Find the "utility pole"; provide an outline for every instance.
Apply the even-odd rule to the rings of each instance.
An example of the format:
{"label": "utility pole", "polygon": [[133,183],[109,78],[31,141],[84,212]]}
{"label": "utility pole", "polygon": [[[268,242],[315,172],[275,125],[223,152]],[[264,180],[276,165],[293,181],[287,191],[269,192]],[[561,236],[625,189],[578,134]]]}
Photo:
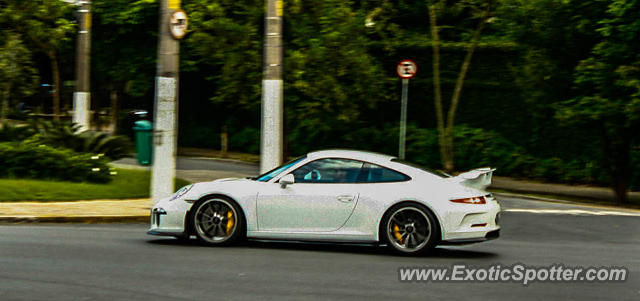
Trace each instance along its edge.
{"label": "utility pole", "polygon": [[[72,121],[80,125],[80,130],[85,131],[89,129],[90,121],[91,98],[90,89],[90,58],[91,36],[91,1],[77,1],[78,8],[78,20],[79,28],[77,40],[76,57],[76,86],[73,98],[73,107],[74,111]],[[54,88],[59,89],[59,87]]]}
{"label": "utility pole", "polygon": [[283,95],[282,62],[283,53],[282,46],[282,26],[283,4],[283,0],[266,0],[265,32],[264,53],[264,71],[262,87],[261,142],[261,161],[260,168],[261,172],[267,171],[281,164],[283,155]]}
{"label": "utility pole", "polygon": [[[157,59],[157,68],[155,88],[154,118],[153,153],[151,184],[151,193],[152,201],[155,202],[174,193],[174,184],[176,161],[178,114],[178,89],[179,67],[179,40],[184,34],[178,37],[171,32],[175,28],[173,16],[180,11],[186,17],[180,9],[180,0],[160,0],[160,6],[159,37]],[[185,25],[184,31],[186,31],[186,20],[183,20]]]}

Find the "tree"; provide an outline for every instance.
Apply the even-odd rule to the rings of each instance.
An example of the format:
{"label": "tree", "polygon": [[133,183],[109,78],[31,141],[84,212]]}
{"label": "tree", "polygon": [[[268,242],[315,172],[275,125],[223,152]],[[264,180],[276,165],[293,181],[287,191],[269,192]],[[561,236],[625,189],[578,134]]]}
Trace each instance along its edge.
{"label": "tree", "polygon": [[597,30],[601,35],[601,42],[593,47],[590,57],[581,61],[575,72],[575,86],[579,95],[558,105],[557,117],[568,122],[592,125],[599,129],[602,138],[603,158],[604,166],[612,181],[612,187],[621,203],[627,202],[627,189],[633,172],[630,163],[632,146],[638,143],[638,134],[640,127],[640,0],[611,0],[608,6],[607,15],[601,22]]}
{"label": "tree", "polygon": [[50,62],[54,88],[53,99],[53,113],[56,120],[60,114],[60,97],[59,93],[61,88],[60,70],[58,59],[58,50],[66,43],[70,42],[71,38],[71,34],[75,31],[75,25],[72,20],[72,6],[62,1],[42,0],[27,1],[17,0],[4,0],[0,12],[0,24],[6,28],[10,28],[20,33],[25,36],[43,53],[47,56]]}
{"label": "tree", "polygon": [[0,41],[4,40],[4,45],[0,46],[0,83],[1,103],[0,120],[6,119],[9,108],[12,105],[10,101],[12,94],[14,98],[28,96],[34,93],[38,80],[37,71],[33,68],[31,58],[31,53],[25,46],[17,33],[9,31],[7,31]]}
{"label": "tree", "polygon": [[[123,0],[93,1],[92,58],[92,81],[98,83],[92,86],[96,90],[108,91],[111,120],[111,133],[116,135],[118,128],[119,109],[125,95],[140,97],[152,91],[154,83],[158,23],[158,3],[154,0],[141,0],[135,1]],[[96,98],[105,93],[95,93]]]}
{"label": "tree", "polygon": [[380,103],[390,98],[387,88],[394,78],[388,77],[375,57],[370,54],[368,47],[370,41],[366,34],[368,30],[365,26],[365,16],[354,9],[354,1],[325,0],[321,1],[293,1],[287,8],[288,17],[286,25],[287,29],[285,37],[285,92],[288,111],[287,122],[292,125],[291,139],[312,149],[319,144],[329,147],[339,147],[343,142],[336,138],[347,134],[362,124],[365,110],[377,107]]}
{"label": "tree", "polygon": [[[313,0],[309,1],[287,1],[284,7],[284,32],[285,132],[289,135],[287,140],[298,142],[297,154],[321,146],[337,146],[340,136],[360,124],[362,109],[373,108],[381,101],[390,97],[385,88],[390,78],[386,77],[379,64],[369,52],[364,15],[353,9],[354,1],[329,1]],[[258,121],[261,100],[262,56],[262,32],[264,1],[248,0],[227,0],[213,1],[195,0],[187,2],[184,9],[190,13],[190,25],[193,32],[185,41],[186,68],[204,73],[214,90],[211,101],[226,106],[228,120],[240,115],[244,126]]]}
{"label": "tree", "polygon": [[[599,134],[580,127],[576,124],[568,124],[549,117],[555,115],[555,104],[577,96],[578,90],[573,89],[574,71],[580,62],[589,57],[592,49],[601,39],[600,34],[594,30],[602,19],[606,17],[607,1],[597,0],[502,0],[496,14],[498,18],[496,24],[510,40],[514,41],[518,44],[519,59],[513,63],[511,73],[520,89],[520,94],[525,103],[527,110],[522,117],[527,122],[521,125],[523,138],[521,143],[532,153],[536,153],[540,156],[561,156],[566,159],[579,157],[596,165],[600,154],[599,147],[590,147],[594,139],[599,139]],[[564,152],[558,153],[559,148]]]}
{"label": "tree", "polygon": [[447,1],[441,1],[429,5],[429,17],[432,40],[433,56],[433,73],[434,103],[436,112],[438,136],[442,163],[445,170],[449,172],[454,171],[454,128],[456,112],[458,107],[463,86],[471,61],[474,52],[478,44],[479,39],[487,21],[491,15],[494,8],[493,1],[479,0],[481,1],[466,1],[458,2],[453,5],[453,10],[460,11],[467,9],[471,11],[471,16],[478,19],[477,24],[470,42],[467,47],[466,54],[461,66],[451,98],[446,121],[443,112],[440,72],[440,44],[439,29],[437,19],[437,10],[448,9],[447,5]]}

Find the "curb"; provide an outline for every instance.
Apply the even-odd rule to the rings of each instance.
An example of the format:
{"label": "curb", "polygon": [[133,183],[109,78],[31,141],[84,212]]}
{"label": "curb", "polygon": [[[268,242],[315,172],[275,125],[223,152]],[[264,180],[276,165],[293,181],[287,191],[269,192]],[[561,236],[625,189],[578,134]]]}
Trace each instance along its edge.
{"label": "curb", "polygon": [[505,197],[519,198],[523,199],[539,201],[568,204],[581,205],[594,205],[590,203],[584,203],[572,201],[556,199],[542,197],[534,196],[523,194],[514,193],[492,192],[493,195]]}
{"label": "curb", "polygon": [[193,159],[206,160],[224,162],[237,164],[242,165],[246,165],[254,167],[259,167],[260,163],[258,161],[257,163],[244,161],[236,159],[226,158],[211,157],[193,156],[187,156],[183,155],[178,157],[188,159]]}
{"label": "curb", "polygon": [[530,200],[547,202],[551,203],[555,203],[571,205],[575,205],[587,207],[606,209],[626,211],[633,212],[640,212],[639,209],[606,205],[597,204],[572,201],[555,199],[534,196],[514,193],[496,193],[491,194],[501,197],[509,197]]}
{"label": "curb", "polygon": [[148,215],[146,216],[8,216],[0,217],[0,223],[13,223],[11,224],[20,223],[148,223],[150,218]]}

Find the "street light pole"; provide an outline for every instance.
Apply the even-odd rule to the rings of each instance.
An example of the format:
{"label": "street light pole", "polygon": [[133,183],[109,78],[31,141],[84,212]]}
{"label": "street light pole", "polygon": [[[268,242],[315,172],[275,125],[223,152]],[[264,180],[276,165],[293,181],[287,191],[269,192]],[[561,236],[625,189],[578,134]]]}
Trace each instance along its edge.
{"label": "street light pole", "polygon": [[73,97],[73,105],[74,111],[72,121],[80,125],[80,131],[89,130],[90,120],[91,97],[90,90],[90,57],[91,35],[91,1],[78,1],[79,8],[78,11],[78,20],[79,27],[76,52],[76,88]]}
{"label": "street light pole", "polygon": [[160,9],[159,36],[157,59],[157,68],[155,88],[154,119],[153,156],[151,182],[151,193],[152,201],[156,202],[173,193],[176,163],[178,104],[179,53],[179,41],[173,38],[170,32],[170,16],[180,8],[180,0],[160,0]]}
{"label": "street light pole", "polygon": [[261,161],[260,168],[261,172],[267,171],[281,164],[283,155],[283,91],[282,68],[282,26],[283,4],[283,0],[266,0],[265,32],[264,53],[264,72],[262,86],[262,107],[261,122],[262,126],[261,135]]}

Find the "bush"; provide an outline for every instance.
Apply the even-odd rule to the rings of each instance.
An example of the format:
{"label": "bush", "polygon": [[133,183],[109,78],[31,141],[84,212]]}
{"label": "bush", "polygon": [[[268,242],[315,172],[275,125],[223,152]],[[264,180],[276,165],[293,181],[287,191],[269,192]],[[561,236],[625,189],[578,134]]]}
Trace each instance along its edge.
{"label": "bush", "polygon": [[[28,138],[29,141],[39,144],[44,144],[56,147],[67,148],[77,152],[101,154],[113,160],[116,160],[127,156],[132,149],[132,144],[129,138],[125,136],[112,136],[103,132],[95,132],[91,131],[79,132],[79,125],[55,121],[43,121],[31,120],[29,126],[35,134]],[[22,141],[20,140],[10,140],[13,141]]]}
{"label": "bush", "polygon": [[[578,158],[568,161],[557,157],[547,158],[539,158],[526,153],[523,148],[511,142],[495,132],[482,129],[459,126],[455,130],[455,168],[460,171],[487,166],[497,168],[496,174],[512,177],[521,177],[552,182],[608,185],[610,181],[600,165],[595,162]],[[441,168],[437,131],[433,129],[424,129],[409,127],[407,134],[407,159],[432,168]],[[640,152],[636,151],[632,157],[636,158],[632,166],[637,166],[636,170],[640,170]],[[638,175],[634,175],[630,186],[635,189],[638,185]]]}
{"label": "bush", "polygon": [[11,122],[5,121],[0,128],[0,141],[22,141],[35,134],[35,130],[31,127],[26,125],[16,125]]}
{"label": "bush", "polygon": [[81,181],[104,183],[110,181],[110,171],[106,159],[102,156],[90,154],[77,153],[67,149],[57,148],[42,144],[27,143],[4,142],[0,144],[0,177],[30,178],[63,180],[80,182]]}
{"label": "bush", "polygon": [[229,149],[241,151],[253,154],[260,154],[260,130],[251,127],[247,127],[239,131],[233,133],[229,133]]}

